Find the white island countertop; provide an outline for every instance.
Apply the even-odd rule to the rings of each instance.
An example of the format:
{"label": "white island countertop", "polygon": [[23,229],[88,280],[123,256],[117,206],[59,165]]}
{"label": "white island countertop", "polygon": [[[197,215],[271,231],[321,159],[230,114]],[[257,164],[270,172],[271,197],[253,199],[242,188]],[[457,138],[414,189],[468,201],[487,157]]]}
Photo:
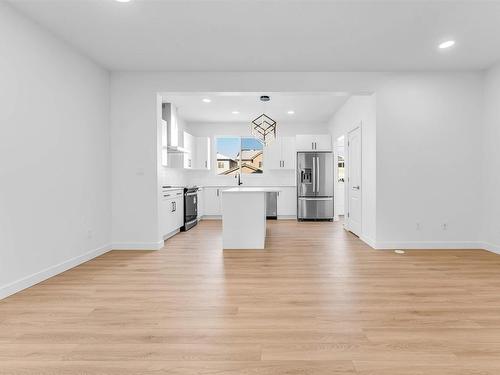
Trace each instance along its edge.
{"label": "white island countertop", "polygon": [[235,188],[231,188],[223,190],[222,189],[222,193],[249,193],[270,192],[280,192],[282,189],[274,187],[233,187]]}

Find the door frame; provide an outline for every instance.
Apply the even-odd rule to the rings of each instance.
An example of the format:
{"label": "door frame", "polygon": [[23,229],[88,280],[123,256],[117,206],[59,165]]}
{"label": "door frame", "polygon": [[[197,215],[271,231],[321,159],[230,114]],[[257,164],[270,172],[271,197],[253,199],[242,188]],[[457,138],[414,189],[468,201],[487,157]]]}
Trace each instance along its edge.
{"label": "door frame", "polygon": [[345,141],[344,145],[345,149],[345,175],[347,179],[345,186],[344,197],[344,228],[349,231],[352,231],[349,225],[350,221],[348,215],[350,212],[349,186],[350,176],[350,169],[349,150],[350,146],[349,139],[349,134],[353,132],[358,129],[360,133],[360,145],[361,143],[360,152],[360,180],[361,187],[360,196],[360,230],[359,237],[361,237],[363,233],[363,216],[362,218],[363,210],[363,201],[362,197],[363,193],[363,161],[362,163],[363,152],[362,148],[363,140],[362,121],[361,121],[346,132],[345,137]]}

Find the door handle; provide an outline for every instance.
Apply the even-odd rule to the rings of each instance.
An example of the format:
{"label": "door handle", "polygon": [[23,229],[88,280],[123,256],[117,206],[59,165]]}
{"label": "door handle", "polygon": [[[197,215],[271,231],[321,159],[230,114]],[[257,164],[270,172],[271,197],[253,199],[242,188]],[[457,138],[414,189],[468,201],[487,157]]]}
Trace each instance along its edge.
{"label": "door handle", "polygon": [[316,192],[320,193],[319,183],[320,185],[320,177],[319,170],[320,166],[319,161],[319,157],[316,157],[317,161],[316,162],[316,170],[315,172],[317,181],[316,182]]}
{"label": "door handle", "polygon": [[313,164],[312,176],[313,188],[313,192],[316,192],[316,157],[314,157],[312,158]]}
{"label": "door handle", "polygon": [[355,190],[360,190],[360,186],[358,184],[357,186],[353,186],[352,189]]}

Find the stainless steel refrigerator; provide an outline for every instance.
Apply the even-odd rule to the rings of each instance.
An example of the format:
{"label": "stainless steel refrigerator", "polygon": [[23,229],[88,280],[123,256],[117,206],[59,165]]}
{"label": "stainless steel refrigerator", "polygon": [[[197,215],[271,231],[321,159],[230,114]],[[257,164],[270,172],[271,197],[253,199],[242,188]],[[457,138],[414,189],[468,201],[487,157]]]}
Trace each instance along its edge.
{"label": "stainless steel refrigerator", "polygon": [[330,152],[297,152],[297,211],[299,220],[333,220],[333,191],[334,187],[333,180],[333,154]]}

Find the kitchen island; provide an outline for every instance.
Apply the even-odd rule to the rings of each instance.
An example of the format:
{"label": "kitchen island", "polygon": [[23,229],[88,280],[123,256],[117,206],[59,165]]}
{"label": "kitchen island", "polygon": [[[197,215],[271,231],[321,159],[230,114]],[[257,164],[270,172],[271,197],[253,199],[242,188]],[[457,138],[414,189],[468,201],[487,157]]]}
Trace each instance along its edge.
{"label": "kitchen island", "polygon": [[266,225],[266,193],[271,192],[280,193],[280,188],[264,187],[236,187],[228,189],[222,191],[222,213],[223,235],[223,249],[265,249]]}

